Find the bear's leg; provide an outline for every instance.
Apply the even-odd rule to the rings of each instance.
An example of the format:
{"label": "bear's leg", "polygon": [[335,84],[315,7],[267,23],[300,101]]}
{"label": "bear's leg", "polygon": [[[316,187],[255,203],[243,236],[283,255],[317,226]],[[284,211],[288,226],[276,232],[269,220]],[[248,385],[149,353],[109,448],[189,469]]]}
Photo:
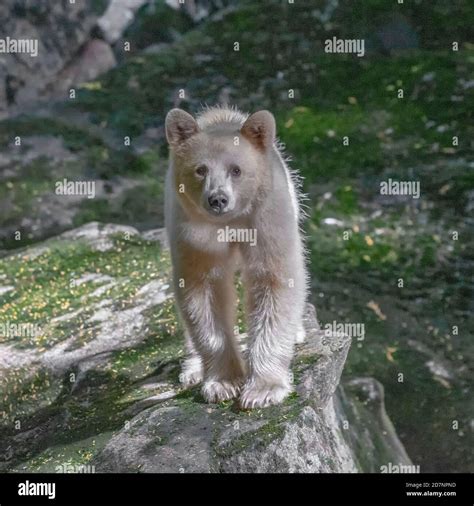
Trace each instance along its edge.
{"label": "bear's leg", "polygon": [[304,342],[306,337],[306,332],[302,323],[298,326],[295,338],[295,343],[300,344]]}
{"label": "bear's leg", "polygon": [[[244,366],[234,333],[234,321],[236,302],[235,289],[233,283],[233,271],[216,265],[203,273],[203,264],[198,270],[193,263],[193,269],[176,273],[178,277],[185,280],[185,287],[177,289],[177,299],[180,311],[191,338],[194,351],[198,354],[201,360],[203,371],[202,395],[209,402],[217,402],[237,396],[244,378]],[[190,356],[193,361],[188,363],[190,368],[196,365],[195,357]]]}
{"label": "bear's leg", "polygon": [[185,341],[186,357],[183,363],[181,373],[179,378],[184,387],[187,388],[202,382],[203,378],[203,367],[202,360],[195,347],[188,330],[186,328],[185,333]]}
{"label": "bear's leg", "polygon": [[290,368],[297,331],[301,331],[301,319],[304,302],[304,286],[294,286],[291,281],[287,283],[283,277],[278,278],[270,273],[265,274],[247,273],[246,278],[247,313],[249,341],[248,360],[249,376],[241,392],[240,403],[243,408],[263,407],[281,402],[292,391],[292,381]]}

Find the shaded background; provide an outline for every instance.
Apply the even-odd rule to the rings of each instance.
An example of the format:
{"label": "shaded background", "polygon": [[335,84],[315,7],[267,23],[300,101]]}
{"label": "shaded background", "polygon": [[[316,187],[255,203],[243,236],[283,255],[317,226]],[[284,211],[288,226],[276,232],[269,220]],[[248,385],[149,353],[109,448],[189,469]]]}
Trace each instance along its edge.
{"label": "shaded background", "polygon": [[[345,376],[374,376],[385,386],[387,410],[412,460],[423,471],[473,471],[472,332],[474,242],[472,232],[474,201],[473,111],[474,55],[471,33],[474,8],[470,1],[407,1],[401,4],[379,0],[315,1],[188,1],[180,9],[174,1],[119,1],[107,12],[108,2],[84,2],[72,7],[66,2],[34,2],[6,0],[0,8],[0,37],[39,37],[41,53],[36,60],[24,55],[0,55],[0,250],[2,255],[91,221],[125,224],[144,230],[163,226],[163,183],[168,157],[162,122],[169,108],[180,107],[196,114],[204,104],[229,103],[247,111],[269,108],[277,119],[279,136],[304,179],[309,217],[306,224],[312,281],[311,296],[322,322],[365,322],[366,340],[354,343],[345,368]],[[54,195],[56,180],[96,180],[96,199]],[[324,41],[332,37],[365,39],[366,55],[324,54]],[[422,197],[380,195],[379,184],[386,179],[420,181]],[[26,283],[21,296],[0,292],[0,317],[7,318],[32,306]],[[4,411],[15,412],[20,381],[18,389],[10,384],[4,396]],[[3,267],[3,278],[20,276],[21,263]],[[51,317],[51,313],[36,311],[38,322]],[[343,231],[352,230],[351,239],[343,240]],[[14,137],[22,136],[22,147],[15,146]],[[350,146],[343,146],[342,136],[350,136]],[[73,263],[67,268],[80,271],[82,267]],[[459,136],[459,146],[453,146],[453,136]],[[397,90],[403,89],[404,99],[397,98]]]}

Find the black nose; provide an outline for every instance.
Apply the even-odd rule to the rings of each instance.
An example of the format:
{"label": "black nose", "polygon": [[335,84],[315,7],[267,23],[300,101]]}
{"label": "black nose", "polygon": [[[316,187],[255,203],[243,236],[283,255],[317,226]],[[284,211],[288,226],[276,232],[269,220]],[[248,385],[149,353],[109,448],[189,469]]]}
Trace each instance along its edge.
{"label": "black nose", "polygon": [[211,208],[212,209],[217,212],[222,212],[220,211],[224,210],[228,203],[228,199],[226,195],[221,193],[208,197],[208,202]]}

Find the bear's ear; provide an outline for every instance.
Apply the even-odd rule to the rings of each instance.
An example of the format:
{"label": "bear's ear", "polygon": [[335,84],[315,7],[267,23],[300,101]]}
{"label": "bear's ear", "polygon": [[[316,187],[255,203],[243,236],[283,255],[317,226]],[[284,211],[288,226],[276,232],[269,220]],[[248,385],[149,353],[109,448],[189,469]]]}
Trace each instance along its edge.
{"label": "bear's ear", "polygon": [[268,110],[262,110],[251,115],[245,122],[241,128],[241,134],[251,142],[254,146],[263,151],[271,147],[274,141],[276,133],[276,126],[274,117]]}
{"label": "bear's ear", "polygon": [[175,108],[168,112],[166,117],[165,124],[166,135],[168,142],[171,146],[176,146],[187,140],[193,135],[198,132],[198,125],[194,118],[189,113],[177,108]]}

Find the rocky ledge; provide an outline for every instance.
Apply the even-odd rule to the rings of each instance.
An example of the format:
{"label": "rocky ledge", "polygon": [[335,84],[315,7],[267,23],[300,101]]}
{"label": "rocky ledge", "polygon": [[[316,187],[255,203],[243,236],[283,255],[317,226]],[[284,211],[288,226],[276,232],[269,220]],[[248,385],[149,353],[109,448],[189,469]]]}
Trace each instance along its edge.
{"label": "rocky ledge", "polygon": [[96,472],[381,472],[384,465],[407,465],[411,463],[385,411],[382,385],[372,378],[340,379],[351,342],[347,335],[324,332],[319,326],[313,305],[308,305],[305,321],[307,340],[297,348],[293,367],[295,392],[280,406],[241,412],[233,401],[212,405],[204,403],[198,388],[183,390],[178,381],[180,362],[183,357],[183,343],[169,287],[170,266],[162,229],[141,234],[131,227],[92,223],[0,259],[0,321],[4,322],[0,334],[0,471],[55,471],[66,468],[72,471],[87,465]]}
{"label": "rocky ledge", "polygon": [[228,473],[321,472],[379,472],[384,464],[410,465],[410,461],[384,409],[383,386],[372,378],[353,379],[343,388],[339,383],[341,374],[350,346],[350,338],[342,334],[337,335],[321,331],[317,321],[314,306],[308,305],[305,323],[307,335],[306,343],[298,346],[293,368],[295,391],[283,405],[252,411],[242,411],[231,401],[215,405],[205,404],[198,388],[180,393],[157,406],[159,398],[146,400],[154,405],[136,414],[124,429],[117,432],[94,460],[97,469],[106,472],[224,472]]}

